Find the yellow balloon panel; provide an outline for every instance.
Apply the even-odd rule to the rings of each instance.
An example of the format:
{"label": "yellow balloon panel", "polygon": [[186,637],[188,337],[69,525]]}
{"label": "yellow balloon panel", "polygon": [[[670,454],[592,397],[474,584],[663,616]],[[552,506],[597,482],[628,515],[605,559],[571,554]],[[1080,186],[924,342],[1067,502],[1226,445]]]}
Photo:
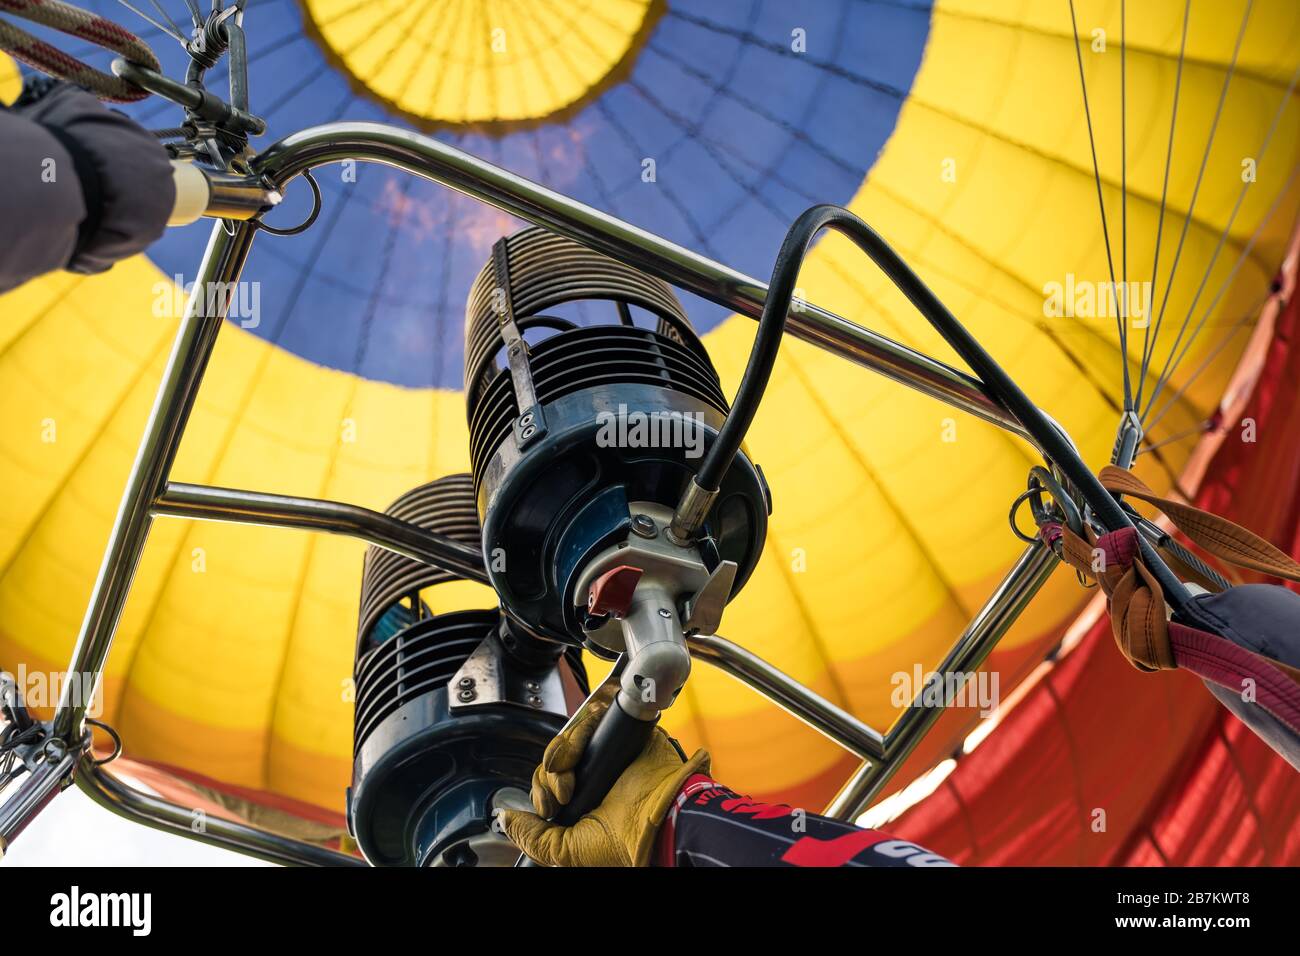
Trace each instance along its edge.
{"label": "yellow balloon panel", "polygon": [[21,89],[21,76],[16,62],[6,54],[0,53],[0,102],[11,103],[15,100]]}
{"label": "yellow balloon panel", "polygon": [[429,125],[488,124],[499,126],[548,118],[580,106],[621,77],[663,8],[653,0],[557,0],[543,4],[508,2],[504,0],[395,0],[359,4],[351,0],[304,0],[307,27],[319,37],[330,59],[366,94],[410,118]]}

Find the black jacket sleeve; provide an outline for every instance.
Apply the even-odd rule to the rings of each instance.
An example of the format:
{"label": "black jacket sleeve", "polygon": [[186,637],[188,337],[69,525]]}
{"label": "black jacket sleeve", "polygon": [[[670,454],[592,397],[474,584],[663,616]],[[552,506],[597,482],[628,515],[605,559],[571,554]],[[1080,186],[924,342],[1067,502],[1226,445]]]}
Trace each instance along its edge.
{"label": "black jacket sleeve", "polygon": [[0,107],[0,293],[44,273],[62,268],[81,273],[103,272],[117,261],[143,250],[163,233],[176,199],[168,153],[152,135],[124,115],[107,108],[91,95],[71,85],[42,78],[29,78],[22,95],[10,108]]}

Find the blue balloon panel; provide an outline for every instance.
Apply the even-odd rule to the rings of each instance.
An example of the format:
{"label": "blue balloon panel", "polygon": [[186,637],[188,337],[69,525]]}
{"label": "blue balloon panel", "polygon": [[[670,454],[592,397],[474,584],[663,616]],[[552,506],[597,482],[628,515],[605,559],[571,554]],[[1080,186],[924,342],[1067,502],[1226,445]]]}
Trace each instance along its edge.
{"label": "blue balloon panel", "polygon": [[[672,0],[636,54],[629,73],[575,113],[497,135],[443,128],[431,135],[757,277],[766,278],[787,226],[802,210],[817,202],[848,203],[891,133],[920,63],[930,25],[929,5],[848,1],[792,5],[780,2]],[[325,202],[317,225],[299,237],[259,236],[244,277],[260,284],[260,323],[252,332],[315,363],[406,386],[460,388],[462,378],[463,312],[467,291],[495,241],[523,224],[476,201],[383,167],[361,165],[350,171],[335,165],[317,171]],[[305,31],[302,11],[293,0],[254,0],[247,13],[252,108],[270,124],[258,148],[299,129],[336,120],[369,120],[411,125],[350,84]],[[190,282],[211,228],[207,222],[169,232],[149,253],[164,272]],[[177,43],[109,0],[89,5],[138,31],[157,51],[169,75],[182,76],[187,59]],[[154,98],[124,109],[152,128],[178,125],[180,109]],[[268,222],[286,227],[302,220],[310,206],[309,188],[299,181]],[[682,296],[696,327],[706,332],[726,317],[727,310],[691,296]],[[208,77],[212,89],[225,89],[224,63]],[[802,30],[806,49],[795,51],[794,30]],[[185,5],[166,3],[179,23]],[[647,160],[654,160],[653,181],[646,181]]]}

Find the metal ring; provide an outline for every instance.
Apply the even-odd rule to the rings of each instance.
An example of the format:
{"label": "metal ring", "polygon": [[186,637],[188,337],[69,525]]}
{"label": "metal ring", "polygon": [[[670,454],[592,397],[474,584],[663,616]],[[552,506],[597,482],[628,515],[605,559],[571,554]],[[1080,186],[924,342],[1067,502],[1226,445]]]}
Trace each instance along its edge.
{"label": "metal ring", "polygon": [[113,727],[102,721],[91,718],[86,718],[86,724],[101,729],[112,738],[114,745],[114,750],[109,756],[98,759],[91,758],[92,766],[101,766],[110,762],[120,756],[123,751],[123,742],[121,736]]}
{"label": "metal ring", "polygon": [[273,235],[280,236],[291,236],[301,233],[312,226],[321,212],[323,201],[319,186],[309,170],[304,170],[301,175],[307,180],[312,190],[314,199],[314,207],[306,220],[297,226],[283,229],[269,226],[259,219],[254,220],[255,226]]}
{"label": "metal ring", "polygon": [[1009,514],[1009,522],[1014,535],[1022,541],[1028,544],[1037,544],[1041,540],[1036,536],[1030,536],[1023,533],[1018,527],[1016,518],[1019,507],[1032,495],[1036,493],[1036,489],[1031,488],[1020,494],[1012,503]]}
{"label": "metal ring", "polygon": [[[1083,535],[1083,519],[1076,503],[1066,492],[1060,482],[1047,469],[1040,466],[1033,466],[1029,473],[1030,486],[1028,492],[1036,523],[1041,526],[1046,520],[1057,520],[1042,500],[1042,491],[1047,491],[1068,527],[1077,535]],[[1033,486],[1036,480],[1041,487]]]}

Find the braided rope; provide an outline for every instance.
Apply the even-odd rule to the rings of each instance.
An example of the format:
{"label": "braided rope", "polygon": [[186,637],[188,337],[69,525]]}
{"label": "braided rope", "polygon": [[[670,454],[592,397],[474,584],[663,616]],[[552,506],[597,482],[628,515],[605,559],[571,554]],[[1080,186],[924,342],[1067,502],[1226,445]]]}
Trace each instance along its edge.
{"label": "braided rope", "polygon": [[[161,69],[160,63],[150,48],[143,41],[120,25],[60,0],[0,0],[0,10],[90,42],[116,53],[135,63],[156,71]],[[84,87],[102,99],[112,102],[127,103],[145,99],[148,93],[122,79],[92,67],[4,20],[0,20],[0,48],[25,64],[48,74]]]}

